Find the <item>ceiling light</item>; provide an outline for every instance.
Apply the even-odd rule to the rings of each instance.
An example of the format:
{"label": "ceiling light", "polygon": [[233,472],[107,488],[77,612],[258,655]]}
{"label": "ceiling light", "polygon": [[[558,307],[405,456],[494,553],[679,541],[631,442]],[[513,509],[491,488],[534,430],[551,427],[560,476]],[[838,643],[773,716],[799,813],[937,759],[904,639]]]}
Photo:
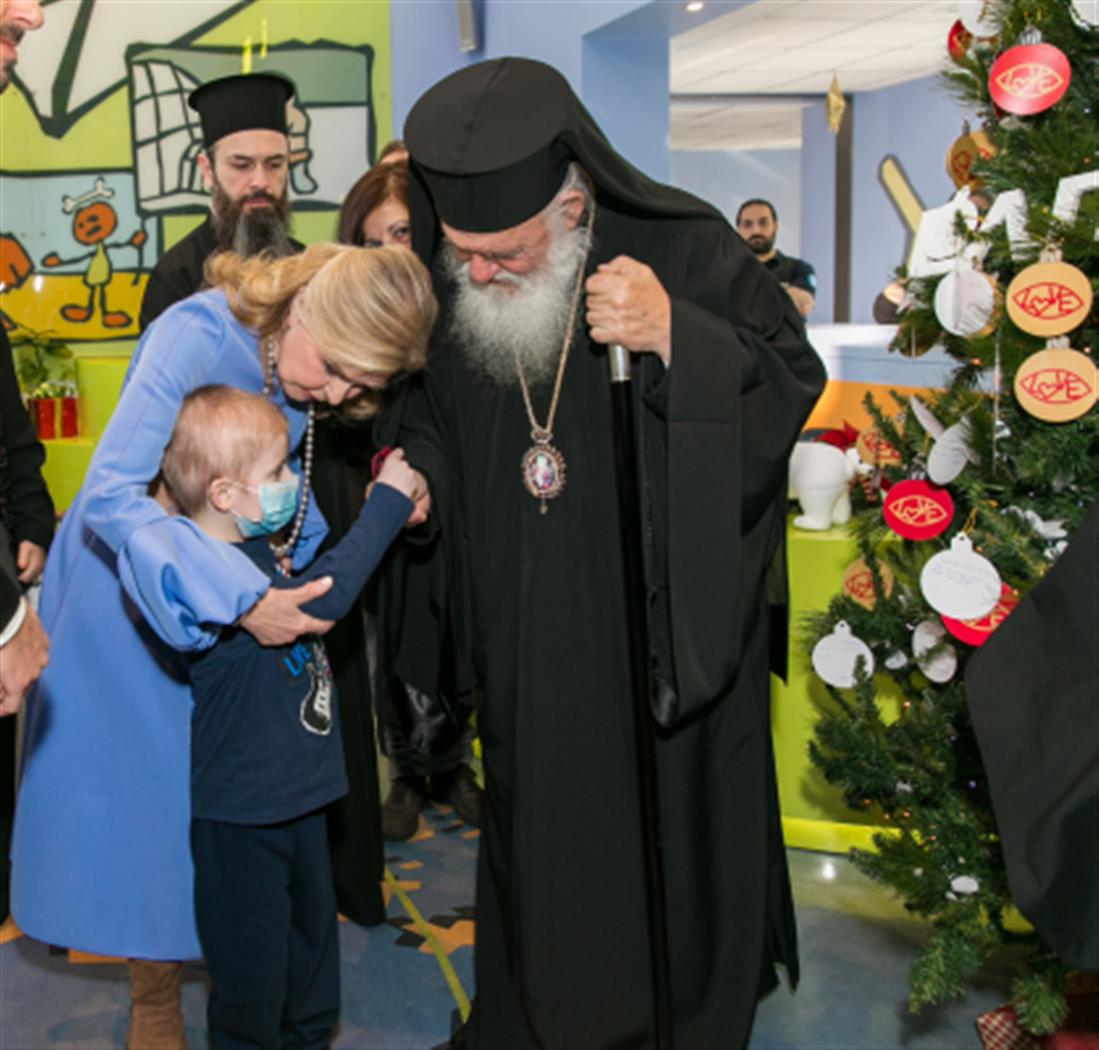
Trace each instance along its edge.
{"label": "ceiling light", "polygon": [[701,11],[704,6],[703,0],[690,0],[690,2],[686,3],[685,8],[686,12],[695,13]]}

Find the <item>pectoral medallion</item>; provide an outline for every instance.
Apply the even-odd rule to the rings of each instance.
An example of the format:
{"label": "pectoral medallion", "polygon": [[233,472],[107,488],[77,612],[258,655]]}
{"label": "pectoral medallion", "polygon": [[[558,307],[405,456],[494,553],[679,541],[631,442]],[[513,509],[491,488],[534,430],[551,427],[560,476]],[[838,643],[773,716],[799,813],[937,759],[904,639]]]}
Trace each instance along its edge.
{"label": "pectoral medallion", "polygon": [[524,485],[528,492],[541,503],[540,511],[544,514],[547,510],[547,501],[557,497],[564,488],[566,477],[566,466],[563,454],[549,442],[549,435],[535,434],[535,444],[522,456],[521,471]]}

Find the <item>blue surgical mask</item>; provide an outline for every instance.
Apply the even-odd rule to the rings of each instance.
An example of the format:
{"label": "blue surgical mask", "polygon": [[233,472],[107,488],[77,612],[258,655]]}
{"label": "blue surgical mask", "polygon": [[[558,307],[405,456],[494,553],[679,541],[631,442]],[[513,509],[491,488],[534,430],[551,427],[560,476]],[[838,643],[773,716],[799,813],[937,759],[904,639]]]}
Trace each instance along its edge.
{"label": "blue surgical mask", "polygon": [[284,527],[293,517],[297,508],[300,478],[295,475],[285,480],[264,483],[257,487],[238,485],[257,494],[261,513],[259,520],[244,517],[234,513],[235,524],[243,538],[250,539],[275,533]]}

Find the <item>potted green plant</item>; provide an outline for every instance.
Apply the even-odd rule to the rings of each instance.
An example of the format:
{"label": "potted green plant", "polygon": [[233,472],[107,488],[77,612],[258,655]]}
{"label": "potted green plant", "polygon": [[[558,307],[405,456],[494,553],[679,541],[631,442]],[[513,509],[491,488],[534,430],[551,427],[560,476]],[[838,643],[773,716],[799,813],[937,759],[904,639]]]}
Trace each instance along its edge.
{"label": "potted green plant", "polygon": [[68,345],[51,331],[41,332],[19,326],[9,334],[17,379],[40,438],[75,437],[78,431],[77,388],[74,354]]}

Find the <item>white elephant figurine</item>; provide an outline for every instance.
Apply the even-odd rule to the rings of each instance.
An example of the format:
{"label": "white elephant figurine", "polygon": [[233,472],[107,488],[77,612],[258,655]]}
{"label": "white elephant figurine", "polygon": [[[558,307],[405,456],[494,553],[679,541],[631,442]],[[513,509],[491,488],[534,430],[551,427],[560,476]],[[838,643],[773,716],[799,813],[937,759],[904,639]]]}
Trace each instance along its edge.
{"label": "white elephant figurine", "polygon": [[863,466],[854,447],[845,452],[827,442],[807,442],[796,443],[790,459],[788,489],[789,498],[798,500],[803,513],[793,519],[794,526],[803,530],[824,531],[835,525],[845,524],[851,517],[849,482]]}

